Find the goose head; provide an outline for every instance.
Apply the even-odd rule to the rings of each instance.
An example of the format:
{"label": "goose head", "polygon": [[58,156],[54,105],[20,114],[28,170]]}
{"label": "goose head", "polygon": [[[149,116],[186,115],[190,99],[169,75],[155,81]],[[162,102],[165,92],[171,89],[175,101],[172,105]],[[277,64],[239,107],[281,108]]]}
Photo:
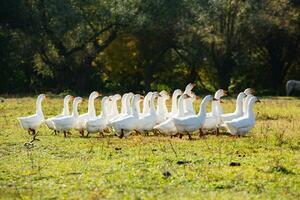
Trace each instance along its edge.
{"label": "goose head", "polygon": [[179,89],[177,89],[174,91],[172,96],[177,98],[178,96],[182,95],[182,91]]}
{"label": "goose head", "polygon": [[101,101],[103,103],[108,103],[106,102],[110,100],[109,97],[105,96],[104,96]]}
{"label": "goose head", "polygon": [[184,94],[185,93],[189,94],[196,85],[195,83],[189,83],[185,88]]}
{"label": "goose head", "polygon": [[228,92],[226,90],[220,89],[218,90],[217,90],[214,96],[216,99],[220,99],[221,97],[229,95],[228,94]]}
{"label": "goose head", "polygon": [[74,96],[70,95],[66,95],[64,98],[64,102],[69,102],[69,101],[74,99]]}
{"label": "goose head", "polygon": [[148,92],[145,97],[145,100],[150,99],[151,96],[153,92]]}
{"label": "goose head", "polygon": [[95,99],[100,96],[100,93],[96,91],[94,91],[90,94],[89,99]]}
{"label": "goose head", "polygon": [[159,96],[159,93],[157,92],[153,92],[152,95],[152,97],[156,97],[155,98]]}
{"label": "goose head", "polygon": [[251,88],[248,88],[244,90],[244,93],[247,95],[251,95],[249,94],[254,95],[255,94],[255,90]]}
{"label": "goose head", "polygon": [[114,94],[112,98],[116,101],[120,100],[121,99],[121,95],[119,94],[115,94],[115,96]]}
{"label": "goose head", "polygon": [[78,104],[82,102],[84,100],[80,97],[75,97],[77,98],[74,98],[73,102],[74,104]]}
{"label": "goose head", "polygon": [[262,102],[255,96],[251,96],[253,97],[250,97],[249,101],[248,101],[246,114],[249,116],[254,116],[253,109],[253,107],[254,103],[259,102],[257,103]]}
{"label": "goose head", "polygon": [[141,100],[145,98],[139,94],[135,94],[133,97],[132,103],[135,104],[141,102],[139,101],[143,101]]}
{"label": "goose head", "polygon": [[38,94],[37,100],[40,101],[41,101],[47,98],[45,94],[40,94],[39,96]]}
{"label": "goose head", "polygon": [[241,92],[238,94],[237,101],[240,101],[244,99],[245,97],[246,99],[246,95],[247,96],[245,92]]}
{"label": "goose head", "polygon": [[170,97],[168,93],[164,90],[159,93],[159,97],[161,97],[165,100],[168,100]]}

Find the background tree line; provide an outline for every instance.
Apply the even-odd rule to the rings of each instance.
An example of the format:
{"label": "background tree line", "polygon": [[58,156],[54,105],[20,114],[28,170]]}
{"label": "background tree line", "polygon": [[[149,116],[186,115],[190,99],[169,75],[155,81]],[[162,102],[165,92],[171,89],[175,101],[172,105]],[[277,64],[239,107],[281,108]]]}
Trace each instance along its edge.
{"label": "background tree line", "polygon": [[95,90],[106,92],[142,91],[181,88],[188,82],[196,82],[200,91],[212,91],[218,88],[227,88],[234,91],[250,86],[265,94],[283,94],[286,79],[300,79],[300,0],[151,0],[147,1],[135,0],[2,0],[0,7],[0,73],[0,93],[14,94],[19,93],[33,93],[46,90],[58,93],[68,90],[83,94]]}

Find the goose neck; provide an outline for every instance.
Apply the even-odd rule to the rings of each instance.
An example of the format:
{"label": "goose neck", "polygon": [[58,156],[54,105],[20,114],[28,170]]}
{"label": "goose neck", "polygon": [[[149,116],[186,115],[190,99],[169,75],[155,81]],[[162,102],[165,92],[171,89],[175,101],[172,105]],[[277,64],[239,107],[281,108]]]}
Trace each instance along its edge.
{"label": "goose neck", "polygon": [[178,97],[180,95],[176,94],[173,94],[172,98],[172,102],[171,113],[173,114],[177,113],[178,107],[177,103]]}
{"label": "goose neck", "polygon": [[152,114],[156,112],[155,109],[155,100],[156,96],[154,95],[152,95],[150,101],[150,113]]}
{"label": "goose neck", "polygon": [[63,112],[61,113],[64,115],[69,115],[69,99],[67,96],[64,100]]}
{"label": "goose neck", "polygon": [[178,116],[182,116],[184,113],[184,95],[181,95],[178,101],[178,110],[177,114]]}
{"label": "goose neck", "polygon": [[121,112],[122,114],[126,113],[126,103],[128,95],[126,94],[124,95],[123,96],[121,102]]}
{"label": "goose neck", "polygon": [[39,97],[36,102],[36,113],[41,116],[43,116],[42,106],[42,102],[44,98],[43,97]]}
{"label": "goose neck", "polygon": [[133,101],[132,114],[137,117],[139,116],[139,108],[140,104],[139,106],[139,100],[135,100],[137,101]]}
{"label": "goose neck", "polygon": [[201,102],[200,107],[198,114],[197,114],[199,118],[202,118],[206,116],[206,108],[209,101],[210,100],[209,97],[205,97]]}
{"label": "goose neck", "polygon": [[248,103],[246,116],[249,118],[253,118],[254,117],[253,106],[255,102],[255,100],[253,97]]}
{"label": "goose neck", "polygon": [[107,99],[102,99],[101,104],[102,114],[101,112],[102,116],[106,117],[108,114],[107,107],[106,103],[107,105]]}
{"label": "goose neck", "polygon": [[236,101],[236,108],[235,113],[238,114],[243,113],[243,98],[244,100],[243,96],[241,96],[239,95]]}
{"label": "goose neck", "polygon": [[158,103],[157,110],[159,114],[164,114],[168,112],[166,104],[166,99],[162,97],[159,97],[158,99]]}
{"label": "goose neck", "polygon": [[78,112],[78,107],[79,101],[74,101],[73,105],[73,109],[72,113],[73,117],[78,117],[79,113]]}
{"label": "goose neck", "polygon": [[88,103],[88,113],[90,116],[94,116],[95,118],[96,114],[95,107],[94,103],[95,97],[90,97]]}

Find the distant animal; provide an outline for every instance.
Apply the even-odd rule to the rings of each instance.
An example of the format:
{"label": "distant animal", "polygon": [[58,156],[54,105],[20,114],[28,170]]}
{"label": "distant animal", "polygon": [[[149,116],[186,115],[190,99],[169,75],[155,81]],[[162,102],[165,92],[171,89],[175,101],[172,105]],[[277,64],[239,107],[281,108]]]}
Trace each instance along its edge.
{"label": "distant animal", "polygon": [[292,91],[300,91],[300,81],[294,80],[289,80],[288,82],[287,80],[286,87],[286,95],[289,96],[290,96]]}

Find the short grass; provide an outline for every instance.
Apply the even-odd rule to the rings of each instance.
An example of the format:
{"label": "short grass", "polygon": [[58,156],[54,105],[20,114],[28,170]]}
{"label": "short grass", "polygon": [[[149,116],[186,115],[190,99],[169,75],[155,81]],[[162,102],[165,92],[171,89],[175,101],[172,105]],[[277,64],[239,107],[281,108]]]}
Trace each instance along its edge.
{"label": "short grass", "polygon": [[[135,135],[125,139],[121,139],[107,135],[104,139],[92,134],[90,138],[81,138],[74,130],[69,138],[65,138],[61,135],[56,136],[44,126],[39,130],[40,134],[33,148],[28,148],[23,145],[32,138],[26,132],[20,129],[16,117],[32,114],[35,108],[35,98],[11,98],[0,104],[0,199],[112,199],[237,199],[300,199],[300,100],[295,98],[262,98],[262,104],[255,104],[255,111],[258,115],[256,126],[247,137],[233,138],[225,134],[220,136],[209,135],[203,139],[199,139],[194,135],[195,140],[189,141],[186,137],[182,139],[159,136],[145,136]],[[43,103],[43,108],[47,117],[61,112],[62,98],[53,97]],[[226,112],[234,110],[234,99],[227,99],[224,103]],[[80,106],[81,112],[85,112],[86,101]],[[99,100],[96,108],[100,107]]]}

